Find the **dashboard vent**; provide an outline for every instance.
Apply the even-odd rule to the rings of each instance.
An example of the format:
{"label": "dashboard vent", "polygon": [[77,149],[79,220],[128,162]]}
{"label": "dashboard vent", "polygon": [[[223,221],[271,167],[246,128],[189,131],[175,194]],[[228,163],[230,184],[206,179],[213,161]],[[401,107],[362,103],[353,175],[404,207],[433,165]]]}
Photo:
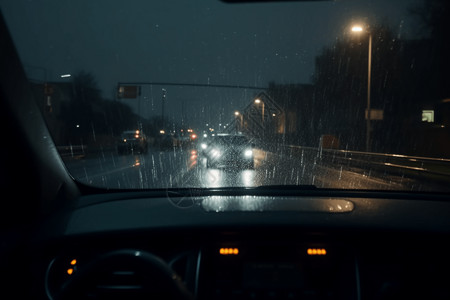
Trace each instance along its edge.
{"label": "dashboard vent", "polygon": [[125,267],[118,267],[105,273],[96,280],[86,291],[86,299],[148,299],[150,291],[149,290],[149,284],[151,290],[151,282],[148,282],[147,278],[134,269]]}

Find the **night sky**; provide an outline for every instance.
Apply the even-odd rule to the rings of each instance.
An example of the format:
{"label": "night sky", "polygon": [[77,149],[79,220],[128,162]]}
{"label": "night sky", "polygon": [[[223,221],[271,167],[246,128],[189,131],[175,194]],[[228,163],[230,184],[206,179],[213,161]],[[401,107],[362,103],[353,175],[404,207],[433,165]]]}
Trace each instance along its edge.
{"label": "night sky", "polygon": [[[388,22],[399,38],[411,38],[417,30],[408,9],[421,0],[365,1],[360,0],[286,3],[282,5],[272,3],[229,5],[216,0],[196,0],[134,1],[106,0],[102,1],[82,0],[0,0],[2,12],[6,19],[28,76],[36,80],[59,81],[70,80],[59,75],[81,71],[89,71],[95,76],[105,98],[112,99],[118,82],[164,82],[255,86],[266,86],[270,80],[279,83],[309,83],[314,72],[314,59],[324,47],[332,45],[334,40],[347,34],[350,23],[363,20],[366,24]],[[240,109],[250,101],[255,91],[202,88],[187,88],[165,87],[167,91],[167,106],[168,116],[177,121],[182,115],[191,122],[225,122],[232,117],[232,111]],[[142,86],[141,113],[145,116],[159,115],[161,109],[160,102],[162,86]],[[136,100],[129,100],[131,107],[137,108]]]}

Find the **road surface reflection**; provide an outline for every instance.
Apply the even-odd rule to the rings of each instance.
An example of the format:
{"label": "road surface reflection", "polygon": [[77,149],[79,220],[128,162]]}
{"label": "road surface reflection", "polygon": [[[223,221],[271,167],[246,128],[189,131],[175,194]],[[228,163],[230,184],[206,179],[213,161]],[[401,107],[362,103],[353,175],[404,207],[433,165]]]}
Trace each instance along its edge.
{"label": "road surface reflection", "polygon": [[[230,168],[207,168],[205,158],[195,149],[174,149],[170,151],[159,151],[154,149],[145,154],[135,155],[119,155],[112,151],[81,159],[65,160],[66,164],[73,177],[83,183],[104,188],[131,189],[200,188],[241,187],[252,187],[266,185],[314,185],[320,188],[358,189],[406,190],[417,189],[426,190],[427,186],[419,182],[399,176],[385,175],[377,177],[363,170],[345,169],[341,166],[332,167],[320,165],[313,159],[290,157],[258,150],[255,153],[254,169],[246,169],[238,164]],[[435,187],[427,187],[431,190]]]}
{"label": "road surface reflection", "polygon": [[208,169],[202,173],[200,181],[203,182],[203,187],[211,188],[214,187],[228,187],[232,186],[249,187],[257,186],[258,184],[255,180],[255,170],[226,170],[212,169]]}

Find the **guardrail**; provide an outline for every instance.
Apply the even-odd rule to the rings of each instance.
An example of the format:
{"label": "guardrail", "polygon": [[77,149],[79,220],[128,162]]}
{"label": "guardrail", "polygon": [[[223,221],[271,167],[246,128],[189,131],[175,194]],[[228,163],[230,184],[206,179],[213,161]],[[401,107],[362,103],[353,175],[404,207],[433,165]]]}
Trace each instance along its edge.
{"label": "guardrail", "polygon": [[431,180],[437,180],[450,182],[450,159],[442,158],[434,158],[393,154],[364,152],[357,151],[341,150],[307,147],[288,145],[283,150],[285,155],[295,156],[301,159],[307,159],[311,161],[336,168],[336,167],[357,168],[378,173],[386,173],[417,178],[428,178]]}
{"label": "guardrail", "polygon": [[87,151],[87,146],[83,145],[66,145],[64,146],[58,146],[56,147],[58,151],[58,152],[62,158],[81,158],[85,156]]}

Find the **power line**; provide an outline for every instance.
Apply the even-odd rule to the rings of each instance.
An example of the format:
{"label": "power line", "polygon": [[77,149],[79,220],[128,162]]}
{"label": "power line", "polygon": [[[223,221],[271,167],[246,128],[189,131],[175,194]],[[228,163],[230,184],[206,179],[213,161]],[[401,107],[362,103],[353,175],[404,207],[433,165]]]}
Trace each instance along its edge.
{"label": "power line", "polygon": [[240,85],[229,85],[207,84],[185,83],[162,82],[161,82],[118,82],[119,86],[122,85],[150,85],[171,86],[186,86],[201,87],[222,88],[230,88],[243,89],[264,90],[269,88],[267,87],[244,86]]}

